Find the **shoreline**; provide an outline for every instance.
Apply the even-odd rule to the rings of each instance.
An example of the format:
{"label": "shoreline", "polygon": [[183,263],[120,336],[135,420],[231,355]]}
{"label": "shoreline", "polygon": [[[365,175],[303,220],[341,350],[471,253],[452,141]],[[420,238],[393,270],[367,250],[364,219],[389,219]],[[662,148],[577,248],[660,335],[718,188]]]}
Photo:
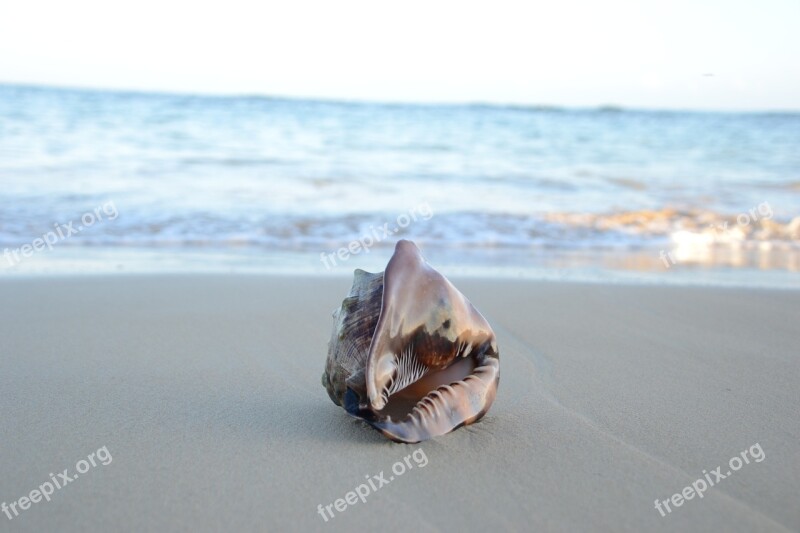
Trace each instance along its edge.
{"label": "shoreline", "polygon": [[[268,281],[276,279],[291,280],[303,280],[326,283],[344,283],[349,288],[354,272],[319,273],[293,272],[287,270],[275,271],[229,272],[173,270],[162,272],[154,271],[58,272],[18,273],[11,275],[0,275],[0,284],[12,285],[18,283],[30,284],[56,282],[133,281],[158,281],[166,279],[180,280],[190,278],[200,281],[205,280],[234,281],[238,279],[250,281]],[[457,285],[461,283],[481,283],[505,285],[512,284],[526,284],[569,287],[598,287],[652,290],[668,289],[673,290],[702,290],[748,292],[786,292],[793,294],[800,290],[800,286],[742,284],[707,281],[690,278],[683,280],[664,282],[639,278],[615,279],[595,277],[580,278],[582,277],[512,276],[498,275],[485,272],[455,272],[446,276]]]}
{"label": "shoreline", "polygon": [[[665,266],[657,251],[622,252],[613,250],[569,253],[549,250],[429,250],[422,249],[427,261],[450,277],[626,285],[696,287],[713,286],[800,290],[800,273],[790,268],[758,268],[757,264],[747,268],[738,268],[680,263]],[[220,275],[297,275],[326,278],[350,277],[356,268],[373,272],[382,271],[391,255],[391,247],[378,247],[338,262],[334,267],[326,269],[318,252],[246,249],[230,250],[206,248],[190,249],[156,248],[145,249],[133,248],[110,249],[106,248],[66,247],[38,254],[13,267],[0,262],[0,279],[23,279],[53,276],[74,277],[117,275]]]}

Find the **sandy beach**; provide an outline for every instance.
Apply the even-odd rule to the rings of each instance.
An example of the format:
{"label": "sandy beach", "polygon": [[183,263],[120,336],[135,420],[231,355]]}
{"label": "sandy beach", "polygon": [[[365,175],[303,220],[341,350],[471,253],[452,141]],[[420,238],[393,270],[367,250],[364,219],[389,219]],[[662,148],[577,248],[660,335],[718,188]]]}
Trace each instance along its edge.
{"label": "sandy beach", "polygon": [[[471,531],[800,531],[800,355],[797,344],[800,319],[800,291],[662,287],[467,279],[452,279],[492,324],[498,337],[501,365],[500,387],[495,405],[481,422],[432,441],[410,445],[394,444],[332,404],[320,382],[331,325],[331,312],[348,292],[350,278],[201,275],[115,275],[0,279],[0,417],[0,502],[16,503],[17,515],[0,514],[0,531],[353,531],[358,530]],[[720,466],[724,476],[733,458],[757,446],[764,454],[751,453],[736,471],[662,515],[653,502],[667,500]],[[21,511],[19,500],[65,471],[75,479]],[[369,495],[326,519],[319,511],[369,481],[376,485]]]}

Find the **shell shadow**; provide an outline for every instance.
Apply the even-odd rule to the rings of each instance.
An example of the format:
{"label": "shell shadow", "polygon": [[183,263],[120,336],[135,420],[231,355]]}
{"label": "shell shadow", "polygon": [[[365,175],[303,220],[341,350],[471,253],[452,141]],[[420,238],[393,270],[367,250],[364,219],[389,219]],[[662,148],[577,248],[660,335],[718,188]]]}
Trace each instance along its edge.
{"label": "shell shadow", "polygon": [[[176,426],[185,425],[188,431],[218,432],[222,435],[229,436],[236,434],[242,438],[274,441],[286,445],[299,444],[310,440],[328,443],[343,442],[372,444],[390,442],[366,423],[350,416],[330,401],[324,389],[321,387],[313,395],[293,388],[290,394],[277,394],[254,389],[242,388],[227,392],[209,395],[207,390],[194,392],[185,400],[191,404],[191,409],[182,409],[171,414],[184,419],[174,421]],[[185,416],[179,416],[185,411]]]}

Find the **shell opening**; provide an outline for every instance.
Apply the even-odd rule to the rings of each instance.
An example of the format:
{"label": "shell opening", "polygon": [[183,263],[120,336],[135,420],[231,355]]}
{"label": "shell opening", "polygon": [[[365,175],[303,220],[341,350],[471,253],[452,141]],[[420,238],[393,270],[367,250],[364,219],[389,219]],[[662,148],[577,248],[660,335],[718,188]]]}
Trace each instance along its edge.
{"label": "shell opening", "polygon": [[[476,361],[470,357],[458,359],[444,369],[429,371],[423,375],[410,374],[395,376],[392,381],[392,385],[389,389],[388,401],[380,413],[396,420],[404,418],[426,397],[434,392],[443,385],[450,385],[463,380],[472,373],[476,367]],[[399,390],[393,391],[394,383],[409,383]]]}

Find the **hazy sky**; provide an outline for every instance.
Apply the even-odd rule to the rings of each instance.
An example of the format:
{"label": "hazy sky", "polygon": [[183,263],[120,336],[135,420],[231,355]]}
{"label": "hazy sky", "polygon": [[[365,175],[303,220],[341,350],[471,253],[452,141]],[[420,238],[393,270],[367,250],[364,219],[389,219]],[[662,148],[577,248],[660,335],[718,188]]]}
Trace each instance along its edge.
{"label": "hazy sky", "polygon": [[398,2],[335,0],[226,1],[222,2],[185,1],[11,0],[0,4],[0,81],[78,86],[215,93],[237,93],[401,101],[469,101],[590,106],[607,104],[640,107],[731,109],[800,109],[800,0],[698,1],[563,0],[543,2],[494,0],[482,2],[419,0]]}

